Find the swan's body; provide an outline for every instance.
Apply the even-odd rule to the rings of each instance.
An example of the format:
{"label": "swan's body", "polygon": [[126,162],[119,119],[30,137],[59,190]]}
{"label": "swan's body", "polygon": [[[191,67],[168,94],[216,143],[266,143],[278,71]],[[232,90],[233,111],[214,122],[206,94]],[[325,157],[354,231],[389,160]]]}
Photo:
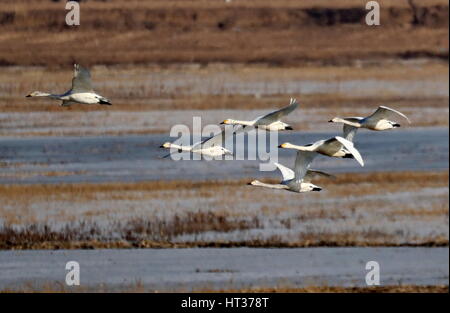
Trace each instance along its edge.
{"label": "swan's body", "polygon": [[281,109],[257,118],[251,121],[245,121],[241,120],[229,119],[224,120],[221,124],[240,125],[244,128],[248,126],[265,130],[269,131],[273,131],[292,130],[293,128],[289,125],[279,120],[283,117],[289,114],[297,108],[299,104],[296,100],[291,98],[289,106],[287,106]]}
{"label": "swan's body", "polygon": [[352,142],[339,136],[335,136],[326,140],[320,140],[308,145],[302,146],[295,145],[288,143],[284,143],[279,146],[281,148],[291,149],[295,149],[301,151],[309,151],[332,157],[347,158],[352,158],[356,159],[359,164],[364,167],[364,162],[358,150],[354,146]]}
{"label": "swan's body", "polygon": [[37,91],[31,93],[26,97],[46,97],[52,99],[58,100],[62,100],[61,106],[69,106],[73,103],[92,104],[104,104],[111,105],[110,101],[104,97],[94,92],[91,81],[91,77],[89,71],[81,66],[75,63],[74,68],[74,75],[72,81],[72,88],[64,94],[53,94]]}
{"label": "swan's body", "polygon": [[[222,146],[222,139],[225,131],[216,134],[200,142],[188,146],[184,146],[168,142],[167,142],[160,146],[161,148],[170,149],[176,149],[180,153],[185,152],[196,153],[202,155],[213,157],[224,155],[233,155],[233,153]],[[165,158],[171,155],[169,154],[163,157]]]}
{"label": "swan's body", "polygon": [[295,171],[292,170],[278,163],[274,163],[282,174],[283,178],[279,184],[271,184],[265,183],[255,180],[249,183],[250,185],[274,189],[280,189],[300,193],[323,190],[322,188],[311,183],[311,181],[314,177],[319,176],[331,177],[332,175],[319,171],[309,169],[310,165],[316,154],[315,152],[298,151],[295,163]]}
{"label": "swan's body", "polygon": [[406,119],[410,124],[410,120],[402,113],[398,111],[384,106],[380,106],[374,113],[369,116],[365,117],[358,117],[342,118],[336,117],[328,122],[342,123],[357,128],[364,128],[372,130],[379,131],[387,130],[400,127],[400,124],[389,119],[392,116],[398,115]]}

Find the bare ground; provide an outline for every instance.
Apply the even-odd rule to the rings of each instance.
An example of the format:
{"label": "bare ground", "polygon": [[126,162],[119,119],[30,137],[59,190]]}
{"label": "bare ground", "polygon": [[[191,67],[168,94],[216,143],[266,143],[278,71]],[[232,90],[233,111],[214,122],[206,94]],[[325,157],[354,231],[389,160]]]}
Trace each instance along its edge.
{"label": "bare ground", "polygon": [[[410,285],[394,285],[392,286],[355,287],[314,286],[303,288],[284,287],[262,288],[252,288],[234,289],[212,290],[201,288],[190,292],[206,293],[210,292],[215,293],[302,293],[449,293],[449,287],[444,285],[432,285],[428,286]],[[74,290],[59,284],[49,284],[37,287],[32,284],[27,285],[21,288],[7,288],[0,291],[0,293],[59,293],[82,292],[93,292],[93,289],[78,287]],[[141,293],[156,292],[160,291],[149,289],[139,283],[122,288],[121,292]],[[96,288],[95,292],[99,293],[108,292],[113,292],[106,285],[100,288]]]}
{"label": "bare ground", "polygon": [[[5,1],[0,10],[0,65],[41,65],[57,67],[70,64],[76,61],[88,64],[143,64],[154,63],[163,64],[196,62],[204,64],[214,62],[239,63],[263,63],[275,65],[285,65],[314,63],[323,64],[352,64],[358,59],[408,58],[427,57],[446,60],[448,56],[448,2],[443,0],[415,1],[415,6],[410,6],[408,1],[380,0],[381,14],[381,26],[371,28],[365,24],[366,1],[356,0],[326,1],[298,1],[292,0],[274,1],[233,1],[229,4],[222,1],[129,1],[125,8],[122,1],[91,1],[81,4],[81,26],[71,27],[65,24],[66,11],[62,2],[22,1]],[[72,49],[79,41],[83,41],[83,49]]]}

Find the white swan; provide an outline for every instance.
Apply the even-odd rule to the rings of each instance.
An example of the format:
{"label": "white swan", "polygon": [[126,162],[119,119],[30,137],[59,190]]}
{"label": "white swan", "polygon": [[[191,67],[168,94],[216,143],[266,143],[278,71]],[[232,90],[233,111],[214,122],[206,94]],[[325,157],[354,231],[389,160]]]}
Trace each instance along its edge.
{"label": "white swan", "polygon": [[281,109],[257,118],[255,120],[249,121],[238,120],[230,119],[226,119],[220,124],[240,125],[244,128],[248,126],[253,126],[253,127],[271,131],[292,130],[293,128],[289,125],[280,121],[281,118],[289,114],[297,108],[299,104],[295,99],[291,98],[289,106],[287,106]]}
{"label": "white swan", "polygon": [[320,140],[310,144],[302,146],[294,145],[290,143],[284,143],[279,146],[279,148],[292,149],[303,151],[307,151],[316,152],[326,156],[344,158],[354,158],[362,166],[364,166],[364,162],[358,150],[354,146],[352,142],[339,136],[335,136],[326,140]]}
{"label": "white swan", "polygon": [[[179,153],[186,152],[190,152],[208,156],[215,157],[223,155],[233,155],[233,153],[222,146],[222,138],[225,133],[225,129],[220,132],[204,140],[189,146],[185,146],[167,142],[160,146],[160,148],[171,149],[176,149]],[[163,158],[170,156],[170,152],[169,154],[164,156]]]}
{"label": "white swan", "polygon": [[282,174],[283,178],[279,184],[271,184],[263,183],[257,180],[253,180],[249,185],[277,189],[281,189],[301,193],[313,191],[320,191],[322,188],[311,183],[312,179],[317,176],[333,177],[333,176],[324,172],[308,169],[317,152],[299,151],[297,153],[295,164],[295,171],[292,170],[278,163],[274,163]]}
{"label": "white swan", "polygon": [[91,81],[91,77],[89,71],[78,64],[74,64],[74,73],[72,81],[72,88],[65,93],[60,95],[47,93],[38,91],[34,91],[25,97],[45,97],[58,100],[62,100],[61,106],[69,106],[73,103],[92,104],[102,104],[111,105],[110,101],[106,98],[94,92]]}
{"label": "white swan", "polygon": [[411,123],[409,119],[402,113],[396,110],[383,106],[379,106],[376,111],[369,116],[365,117],[355,117],[343,118],[335,117],[328,122],[341,123],[358,128],[366,128],[371,130],[380,131],[396,128],[401,126],[400,124],[395,122],[388,119],[392,116],[398,115],[406,119],[410,123]]}

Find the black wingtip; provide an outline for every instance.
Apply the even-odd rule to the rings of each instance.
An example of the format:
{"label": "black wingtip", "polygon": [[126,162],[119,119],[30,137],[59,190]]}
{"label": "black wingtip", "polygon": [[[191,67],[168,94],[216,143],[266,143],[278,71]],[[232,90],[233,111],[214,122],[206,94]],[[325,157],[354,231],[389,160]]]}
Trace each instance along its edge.
{"label": "black wingtip", "polygon": [[107,100],[105,100],[101,99],[99,102],[99,104],[106,105],[112,105],[112,103]]}

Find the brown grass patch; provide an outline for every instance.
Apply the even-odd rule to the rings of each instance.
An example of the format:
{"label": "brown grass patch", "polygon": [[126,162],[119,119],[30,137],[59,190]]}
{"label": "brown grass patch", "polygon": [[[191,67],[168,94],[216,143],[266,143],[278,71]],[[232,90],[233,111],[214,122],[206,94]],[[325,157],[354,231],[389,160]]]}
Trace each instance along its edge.
{"label": "brown grass patch", "polygon": [[[22,184],[0,185],[0,197],[16,198],[19,199],[25,194],[35,196],[55,194],[72,193],[82,197],[83,195],[101,193],[111,193],[131,191],[146,191],[179,190],[187,189],[190,190],[197,190],[204,189],[209,192],[225,187],[243,186],[253,179],[228,180],[190,181],[184,180],[162,181],[149,181],[126,183],[88,183],[66,184]],[[403,172],[381,172],[359,173],[347,173],[337,174],[335,180],[332,180],[333,185],[346,185],[351,184],[360,186],[364,183],[378,184],[383,186],[402,183],[399,188],[404,184],[411,184],[418,187],[433,186],[441,186],[447,184],[449,179],[449,171],[433,172],[423,172],[405,171]],[[330,180],[325,178],[320,178],[316,180],[317,184],[329,184]],[[264,181],[272,183],[278,183],[279,179],[265,179]]]}
{"label": "brown grass patch", "polygon": [[[38,1],[19,1],[2,4],[0,12],[0,65],[42,65],[59,66],[69,64],[76,60],[89,64],[125,64],[199,62],[256,63],[254,62],[282,65],[316,62],[324,64],[351,63],[356,59],[435,57],[448,59],[448,2],[441,0],[416,2],[420,13],[415,15],[405,1],[384,1],[381,7],[382,31],[376,31],[365,24],[364,19],[367,12],[361,2],[345,0],[328,2],[284,0],[280,1],[238,1],[234,3],[199,1],[134,1],[124,6],[122,1],[88,2],[82,4],[82,21],[80,27],[68,27],[64,21],[64,9],[61,3]],[[81,40],[85,43],[82,50],[71,48]]]}
{"label": "brown grass patch", "polygon": [[[317,183],[326,188],[327,197],[331,202],[324,203],[321,199],[322,193],[298,196],[292,193],[279,192],[279,201],[273,203],[270,192],[244,185],[250,180],[226,181],[151,181],[135,183],[67,184],[35,185],[0,185],[0,198],[5,199],[1,208],[4,224],[0,231],[0,249],[148,248],[169,247],[303,247],[326,246],[448,246],[448,236],[441,226],[448,222],[448,195],[440,191],[434,196],[423,193],[413,204],[406,199],[394,204],[390,199],[383,198],[388,189],[390,194],[418,191],[448,186],[448,171],[436,172],[397,172],[355,173],[338,174],[334,181],[319,179]],[[409,223],[419,223],[426,228],[437,224],[440,230],[422,235],[409,228]],[[230,232],[240,233],[235,239],[225,239]],[[329,221],[337,224],[336,231],[327,227]],[[172,197],[175,190],[180,201],[166,198]],[[276,230],[273,234],[263,233],[266,228]],[[213,234],[214,239],[207,239],[206,232]],[[255,203],[256,207],[245,206],[247,202]],[[39,217],[43,209],[46,213],[46,218]],[[352,197],[348,198],[348,189],[352,189]],[[234,194],[237,199],[229,199],[229,194]],[[57,204],[69,206],[63,210]],[[247,233],[250,229],[258,232]],[[266,179],[273,182],[277,179]]]}
{"label": "brown grass patch", "polygon": [[449,293],[449,285],[433,285],[429,286],[409,285],[393,285],[391,286],[356,287],[319,286],[313,286],[301,288],[289,287],[259,288],[230,289],[214,290],[200,290],[197,292],[214,292],[237,293]]}
{"label": "brown grass patch", "polygon": [[[296,287],[287,287],[283,286],[271,287],[239,288],[217,289],[202,288],[186,292],[203,293],[449,293],[449,285],[389,285],[388,286],[356,287],[322,286],[309,286],[300,288]],[[94,292],[98,293],[109,292],[116,292],[119,290],[108,288],[105,284],[94,288],[81,286],[69,287],[62,284],[48,283],[37,286],[31,283],[27,283],[21,287],[12,289],[8,288],[0,290],[0,293],[60,293],[83,292]],[[146,288],[141,281],[134,282],[136,283],[120,287],[120,292],[142,293],[147,292],[162,292],[159,290],[155,290]]]}

